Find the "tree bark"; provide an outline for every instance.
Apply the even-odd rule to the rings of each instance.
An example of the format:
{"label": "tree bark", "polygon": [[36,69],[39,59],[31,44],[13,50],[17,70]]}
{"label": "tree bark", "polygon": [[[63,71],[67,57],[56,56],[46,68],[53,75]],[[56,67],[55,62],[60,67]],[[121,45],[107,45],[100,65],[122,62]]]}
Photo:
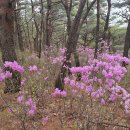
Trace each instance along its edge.
{"label": "tree bark", "polygon": [[52,39],[52,7],[51,3],[52,5],[52,0],[47,0],[47,8],[46,21],[46,46],[49,47],[50,47]]}
{"label": "tree bark", "polygon": [[72,0],[68,1],[69,0],[61,0],[62,3],[65,9],[66,14],[67,18],[67,31],[68,37],[71,29],[71,21],[72,23],[71,18],[71,14],[72,4]]}
{"label": "tree bark", "polygon": [[[72,0],[61,0],[63,5],[64,6],[67,18],[67,34],[68,38],[71,30],[71,22],[72,24],[71,18],[71,14],[72,4]],[[81,66],[80,65],[79,57],[77,52],[76,49],[76,47],[73,53],[74,54],[74,58],[76,66],[77,67]],[[78,41],[78,37],[79,37],[77,34],[77,39],[75,41],[77,42]],[[69,74],[71,74],[70,71]],[[70,64],[70,66],[71,66],[71,65]]]}
{"label": "tree bark", "polygon": [[[110,43],[109,39],[110,41],[109,36],[110,30],[108,30],[109,28],[109,22],[111,9],[111,0],[107,0],[108,8],[107,14],[105,22],[104,29],[102,36],[103,41],[106,41],[108,46],[109,46],[109,52],[110,50]],[[101,53],[103,50],[102,49],[104,45],[102,42],[101,47],[101,51],[100,49]]]}
{"label": "tree bark", "polygon": [[[123,56],[128,58],[128,54],[130,46],[130,18],[128,22],[127,30],[125,38],[125,42],[124,47]],[[127,63],[123,62],[123,66],[127,65],[125,64]]]}
{"label": "tree bark", "polygon": [[106,34],[108,30],[109,26],[109,22],[111,9],[111,0],[107,0],[108,5],[108,9],[106,18],[105,23],[103,35],[103,39],[106,39]]}
{"label": "tree bark", "polygon": [[97,19],[96,32],[96,40],[95,47],[94,58],[97,59],[98,47],[99,38],[99,34],[100,22],[100,0],[97,0]]}
{"label": "tree bark", "polygon": [[[16,18],[15,16],[16,27],[18,39],[19,48],[23,53],[24,49],[24,44],[22,35],[21,22],[21,17],[20,10],[19,10],[15,13],[16,15],[15,14]],[[17,8],[20,8],[20,0],[17,0]]]}
{"label": "tree bark", "polygon": [[[16,3],[9,0],[0,0],[0,32],[1,44],[2,58],[3,62],[8,61],[17,61],[17,58],[15,50],[14,42],[13,38],[14,26],[14,10],[15,6],[13,5]],[[5,84],[6,86],[4,91],[5,93],[12,92],[10,93],[14,92],[18,92],[20,90],[21,78],[20,73],[16,72],[12,72],[12,78],[10,79],[5,80]],[[8,70],[8,68],[5,68],[5,70]]]}

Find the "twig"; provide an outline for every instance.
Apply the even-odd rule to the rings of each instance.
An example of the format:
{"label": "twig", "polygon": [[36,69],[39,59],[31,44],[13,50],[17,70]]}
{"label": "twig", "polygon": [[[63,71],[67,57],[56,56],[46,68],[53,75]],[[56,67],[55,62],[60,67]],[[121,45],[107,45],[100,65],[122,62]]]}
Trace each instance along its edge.
{"label": "twig", "polygon": [[127,128],[130,128],[130,125],[125,125],[117,124],[106,122],[100,122],[88,121],[94,124],[102,124],[106,125],[110,126],[108,125],[114,126]]}
{"label": "twig", "polygon": [[13,114],[14,115],[19,119],[21,120],[21,119],[12,109],[4,99],[1,94],[0,97],[4,102],[9,109]]}

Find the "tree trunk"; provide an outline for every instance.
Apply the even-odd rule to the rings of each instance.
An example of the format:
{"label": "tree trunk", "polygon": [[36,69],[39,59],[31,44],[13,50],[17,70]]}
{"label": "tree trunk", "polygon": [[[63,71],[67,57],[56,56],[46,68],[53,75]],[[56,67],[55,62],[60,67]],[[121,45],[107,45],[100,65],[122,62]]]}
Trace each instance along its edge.
{"label": "tree trunk", "polygon": [[105,23],[103,35],[103,39],[106,40],[106,34],[108,30],[109,26],[109,22],[111,9],[111,0],[107,0],[108,5],[108,9],[106,18]]}
{"label": "tree trunk", "polygon": [[[130,18],[128,22],[127,30],[125,38],[124,50],[123,55],[124,57],[128,57],[128,54],[130,46]],[[125,64],[127,63],[123,62],[123,66],[127,65]]]}
{"label": "tree trunk", "polygon": [[[1,44],[2,58],[3,62],[8,61],[16,61],[17,59],[17,55],[16,57],[14,42],[13,38],[14,26],[14,11],[15,5],[14,7],[15,2],[11,2],[10,0],[0,0],[0,30]],[[9,80],[8,78],[5,82],[6,87],[5,88],[4,92],[6,93],[11,92],[18,92],[20,90],[20,86],[21,82],[20,84],[21,78],[20,73],[16,72],[12,72],[12,78]],[[7,68],[4,69],[7,70]]]}
{"label": "tree trunk", "polygon": [[83,0],[79,2],[81,3],[80,4],[76,15],[72,26],[70,32],[67,42],[66,46],[67,50],[65,55],[66,59],[63,64],[61,68],[61,71],[60,71],[55,83],[55,88],[59,88],[59,89],[63,90],[64,86],[64,79],[66,75],[66,74],[67,69],[65,68],[70,66],[70,62],[69,61],[71,57],[71,55],[75,49],[77,45],[77,41],[76,41],[78,37],[78,31],[80,23],[81,18],[83,11],[86,1],[87,0]]}
{"label": "tree trunk", "polygon": [[96,32],[96,42],[95,47],[94,58],[97,59],[98,47],[99,36],[99,32],[100,20],[100,0],[97,0],[97,19]]}
{"label": "tree trunk", "polygon": [[[102,36],[103,40],[107,42],[107,44],[109,47],[109,53],[110,51],[110,44],[108,43],[110,43],[109,39],[110,41],[109,36],[110,30],[108,30],[109,28],[109,22],[111,9],[111,0],[107,0],[108,8],[107,14],[105,22],[104,30]],[[103,50],[102,49],[104,45],[102,42],[101,49],[101,53]]]}
{"label": "tree trunk", "polygon": [[49,47],[50,47],[52,39],[52,4],[51,6],[52,2],[51,0],[47,0],[47,8],[46,21],[46,46]]}
{"label": "tree trunk", "polygon": [[63,5],[64,6],[67,18],[67,33],[68,37],[71,29],[71,21],[72,23],[71,18],[71,14],[72,4],[72,0],[68,1],[69,0],[61,0]]}
{"label": "tree trunk", "polygon": [[[65,9],[67,18],[67,34],[68,38],[71,30],[71,22],[72,24],[71,18],[71,14],[72,4],[72,0],[68,1],[69,0],[62,0],[62,3]],[[74,58],[76,66],[77,67],[81,66],[80,65],[79,57],[77,51],[76,50],[76,46],[75,49],[73,53],[74,54]],[[77,35],[77,39],[75,40],[77,43],[79,35]],[[70,71],[69,74],[71,74]],[[71,65],[70,64],[70,66],[71,66]]]}
{"label": "tree trunk", "polygon": [[[22,34],[21,23],[21,17],[20,10],[19,10],[14,14],[16,14],[15,17],[16,15],[15,19],[17,32],[18,40],[19,48],[23,53],[24,49],[24,46]],[[17,8],[18,8],[22,7],[20,5],[20,1],[18,0],[17,3]]]}

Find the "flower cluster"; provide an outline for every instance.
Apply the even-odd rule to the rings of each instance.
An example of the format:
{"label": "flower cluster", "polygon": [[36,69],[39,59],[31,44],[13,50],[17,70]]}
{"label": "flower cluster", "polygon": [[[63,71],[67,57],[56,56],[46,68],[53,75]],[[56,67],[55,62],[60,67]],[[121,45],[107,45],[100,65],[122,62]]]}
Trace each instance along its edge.
{"label": "flower cluster", "polygon": [[28,110],[27,114],[30,116],[34,116],[36,113],[37,108],[36,107],[36,103],[34,102],[33,101],[31,97],[25,102],[26,107],[27,105],[29,109]]}
{"label": "flower cluster", "polygon": [[62,64],[65,59],[66,59],[64,55],[65,51],[66,53],[66,48],[60,48],[59,51],[58,56],[54,57],[51,57],[51,63],[54,64]]}
{"label": "flower cluster", "polygon": [[8,71],[4,71],[6,72],[1,72],[0,75],[0,80],[1,82],[4,81],[4,80],[12,77],[12,73]]}
{"label": "flower cluster", "polygon": [[88,48],[83,46],[79,46],[77,50],[78,54],[79,54],[79,58],[81,62],[81,64],[85,65],[88,61],[89,58],[89,62],[91,60],[93,60],[94,49]]}
{"label": "flower cluster", "polygon": [[[105,54],[100,55],[98,59],[88,59],[88,65],[80,67],[74,67],[70,68],[70,70],[72,74],[72,76],[68,78],[67,76],[64,80],[65,85],[66,84],[68,84],[70,85],[72,89],[72,93],[81,92],[79,91],[84,91],[87,95],[91,96],[92,99],[95,100],[99,101],[102,105],[106,105],[108,103],[118,101],[123,101],[124,103],[124,107],[127,114],[129,113],[130,115],[130,95],[124,88],[119,85],[120,82],[124,77],[127,72],[127,70],[124,66],[123,68],[121,64],[124,60],[126,63],[130,63],[130,60],[127,58],[123,57],[120,55],[111,55],[107,54],[103,53]],[[81,79],[79,82],[77,79],[77,74],[81,73]]]}
{"label": "flower cluster", "polygon": [[24,86],[26,81],[26,79],[22,79],[21,82],[21,86]]}
{"label": "flower cluster", "polygon": [[24,101],[24,97],[25,96],[21,95],[17,98],[17,103],[22,103]]}
{"label": "flower cluster", "polygon": [[48,116],[43,118],[42,119],[42,124],[45,125],[47,124],[49,119]]}
{"label": "flower cluster", "polygon": [[62,91],[57,88],[55,90],[51,95],[53,97],[66,97],[67,96],[67,92],[64,90]]}
{"label": "flower cluster", "polygon": [[34,116],[35,115],[37,110],[36,105],[36,104],[30,96],[26,102],[25,99],[24,95],[20,95],[17,99],[17,103],[23,104],[23,105],[27,106],[28,109],[27,114],[29,116]]}
{"label": "flower cluster", "polygon": [[30,72],[34,72],[38,71],[38,67],[35,65],[31,66],[29,66],[29,70]]}
{"label": "flower cluster", "polygon": [[4,66],[4,67],[8,68],[8,67],[12,69],[14,71],[18,71],[19,73],[23,73],[24,72],[24,68],[21,66],[15,61],[11,62],[9,61],[5,61]]}

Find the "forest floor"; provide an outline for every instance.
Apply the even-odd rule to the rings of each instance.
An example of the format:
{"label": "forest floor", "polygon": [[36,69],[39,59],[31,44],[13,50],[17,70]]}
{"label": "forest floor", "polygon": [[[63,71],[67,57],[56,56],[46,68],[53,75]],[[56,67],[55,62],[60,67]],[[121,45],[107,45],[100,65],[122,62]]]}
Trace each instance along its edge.
{"label": "forest floor", "polygon": [[[124,116],[124,110],[120,104],[114,104],[102,107],[102,106],[95,102],[93,102],[93,107],[87,106],[90,102],[90,98],[86,96],[82,93],[79,93],[82,95],[72,95],[72,93],[67,93],[67,97],[63,98],[55,98],[51,96],[52,92],[54,91],[54,87],[55,75],[57,68],[52,67],[50,71],[51,71],[50,75],[51,83],[48,79],[48,83],[45,83],[47,82],[42,80],[47,76],[46,72],[44,68],[42,69],[44,70],[40,78],[39,74],[31,74],[26,70],[24,77],[25,78],[29,77],[27,78],[28,82],[25,86],[26,89],[30,89],[30,85],[34,90],[36,89],[35,98],[34,98],[37,104],[37,112],[35,116],[33,117],[24,117],[24,109],[21,104],[17,104],[17,100],[18,96],[22,93],[12,94],[5,94],[3,93],[4,85],[2,82],[0,85],[0,130],[130,130],[130,118],[126,116]],[[130,71],[129,74],[125,76],[125,81],[121,82],[126,89],[130,92],[130,85],[129,81],[130,77]],[[25,64],[26,67],[35,64],[42,68],[44,63],[39,64],[38,60],[34,63],[34,60],[30,59],[32,60],[27,59],[27,64]],[[80,127],[81,123],[82,124],[90,127],[83,129],[80,128]],[[46,117],[48,117],[48,121],[46,123],[41,120]],[[67,92],[70,92],[70,87],[69,89],[66,85]],[[102,122],[97,123],[98,119]],[[81,96],[82,96],[86,98],[82,99]],[[26,129],[23,129],[25,125]],[[48,63],[46,67],[47,69],[48,65]],[[103,122],[107,122],[105,123],[103,125]],[[26,95],[26,90],[25,92]]]}
{"label": "forest floor", "polygon": [[[16,109],[15,104],[16,106],[16,102],[18,95],[19,94],[1,94],[0,97],[0,130],[22,130],[21,128],[21,124],[22,124],[17,113],[18,112],[15,112]],[[42,120],[42,115],[41,117],[42,112],[37,113],[35,117],[36,118],[28,118],[28,122],[26,122],[26,124],[27,130],[62,130],[62,122],[61,123],[60,116],[58,115],[62,114],[60,110],[58,113],[55,113],[55,111],[57,108],[59,104],[59,102],[58,100],[53,101],[53,102],[48,100],[48,107],[47,105],[45,109],[44,107],[44,111],[49,117],[49,119],[47,123],[45,124],[43,124],[41,120]],[[76,125],[74,121],[75,121],[73,117],[72,118],[71,110],[66,117],[64,119],[65,124],[66,124],[65,128],[63,128],[65,130],[78,130],[75,128],[75,124]],[[20,108],[17,108],[18,111],[20,111]],[[11,107],[11,111],[10,109]],[[15,111],[14,109],[15,107]],[[39,110],[40,111],[40,107]]]}
{"label": "forest floor", "polygon": [[[26,126],[27,129],[26,130],[79,130],[76,123],[77,119],[75,118],[76,116],[76,110],[69,110],[71,109],[66,110],[66,116],[64,117],[62,117],[64,109],[62,110],[61,106],[60,105],[60,99],[54,100],[53,101],[48,98],[48,100],[45,108],[45,105],[44,108],[44,113],[46,113],[48,115],[49,119],[47,123],[42,123],[42,107],[41,109],[39,105],[39,110],[35,117],[33,118],[28,118],[25,126]],[[20,119],[18,118],[21,116],[18,116],[17,112],[15,113],[16,108],[15,104],[16,104],[16,100],[18,96],[18,94],[1,94],[0,103],[0,130],[25,130],[20,127],[23,125],[22,124]],[[100,126],[98,130],[129,130],[129,128],[121,127],[106,127]],[[117,120],[116,122],[121,123],[126,121],[128,125],[129,119],[127,118],[122,118],[122,111],[119,111]],[[17,107],[17,111],[20,111],[21,108]],[[94,128],[89,130],[96,130],[98,129],[93,127]],[[14,107],[15,108],[12,114],[12,112],[11,112],[13,109]],[[125,127],[125,123],[123,123],[122,126],[124,125]],[[90,124],[94,126],[96,124]],[[95,113],[95,117],[96,119],[96,115]],[[12,108],[12,109],[12,110],[9,109]],[[106,113],[109,114],[111,113]],[[83,129],[86,130],[88,129]],[[81,118],[80,120],[82,120]],[[106,124],[105,126],[107,126]],[[60,111],[57,111],[58,110]]]}

